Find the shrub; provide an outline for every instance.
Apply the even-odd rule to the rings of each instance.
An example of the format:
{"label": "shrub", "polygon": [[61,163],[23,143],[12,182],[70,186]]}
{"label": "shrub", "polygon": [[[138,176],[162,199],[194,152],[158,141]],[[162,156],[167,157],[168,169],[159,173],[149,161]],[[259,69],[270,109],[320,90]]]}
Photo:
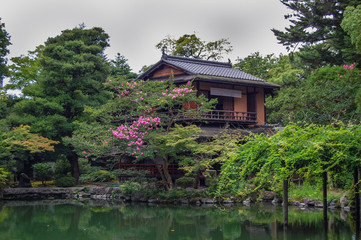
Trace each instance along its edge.
{"label": "shrub", "polygon": [[65,176],[58,178],[55,183],[57,187],[71,187],[75,185],[76,181],[77,180],[73,177],[69,176]]}
{"label": "shrub", "polygon": [[176,180],[176,184],[177,186],[182,188],[193,187],[193,184],[195,180],[193,179],[195,178],[189,177],[181,177]]}
{"label": "shrub", "polygon": [[46,163],[38,163],[33,165],[35,175],[35,179],[40,180],[41,179],[43,186],[46,180],[50,180],[53,174],[52,166],[50,164]]}
{"label": "shrub", "polygon": [[139,183],[130,181],[126,181],[121,185],[120,186],[121,190],[123,194],[130,194],[134,191],[138,191],[141,190],[141,185]]}
{"label": "shrub", "polygon": [[82,182],[108,182],[112,181],[116,179],[115,175],[108,171],[104,170],[95,170],[97,171],[93,171],[87,174],[82,174],[79,179]]}
{"label": "shrub", "polygon": [[0,168],[0,188],[3,187],[7,185],[9,181],[10,173],[4,170],[4,168]]}
{"label": "shrub", "polygon": [[80,174],[86,174],[90,172],[91,172],[92,168],[91,170],[91,164],[87,161],[89,160],[84,158],[80,158],[78,159],[79,167]]}
{"label": "shrub", "polygon": [[55,174],[60,175],[65,175],[69,172],[71,171],[71,166],[69,162],[65,157],[66,156],[62,155],[60,156],[62,157],[57,160],[56,161],[54,165],[54,170]]}

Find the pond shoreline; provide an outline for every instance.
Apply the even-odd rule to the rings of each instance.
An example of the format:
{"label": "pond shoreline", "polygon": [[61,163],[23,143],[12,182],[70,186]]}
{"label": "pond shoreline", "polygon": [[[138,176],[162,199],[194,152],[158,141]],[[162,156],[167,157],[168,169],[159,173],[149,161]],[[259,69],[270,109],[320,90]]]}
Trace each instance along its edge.
{"label": "pond shoreline", "polygon": [[[152,196],[148,196],[144,191],[133,191],[127,195],[123,193],[120,187],[105,187],[93,185],[89,185],[87,186],[63,188],[55,187],[23,188],[7,188],[3,189],[3,200],[11,201],[14,200],[30,201],[39,200],[47,200],[66,199],[85,200],[89,199],[96,200],[119,200],[123,202],[131,202],[155,204],[166,204],[189,205],[205,205],[224,204],[222,205],[241,203],[245,205],[249,205],[255,202],[270,202],[275,205],[279,205],[282,204],[282,199],[277,197],[273,192],[265,191],[262,198],[256,201],[249,198],[243,200],[234,199],[210,198],[198,196],[187,198],[182,197],[182,198],[163,199]],[[305,198],[301,201],[289,201],[290,205],[302,208],[322,208],[323,206],[322,202],[311,199]],[[334,209],[339,208],[349,212],[351,209],[348,205],[348,201],[342,196],[340,200],[333,200],[328,203],[328,208]],[[197,189],[185,189],[188,191],[203,192]]]}

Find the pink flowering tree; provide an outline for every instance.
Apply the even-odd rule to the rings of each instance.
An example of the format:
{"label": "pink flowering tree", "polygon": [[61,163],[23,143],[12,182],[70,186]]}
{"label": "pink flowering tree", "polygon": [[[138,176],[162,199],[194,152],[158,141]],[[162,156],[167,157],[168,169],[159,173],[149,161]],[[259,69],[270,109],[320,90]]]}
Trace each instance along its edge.
{"label": "pink flowering tree", "polygon": [[88,115],[86,121],[78,122],[77,128],[72,137],[66,139],[66,144],[71,145],[78,155],[93,161],[101,161],[105,159],[113,162],[113,166],[118,161],[127,159],[136,162],[145,159],[149,159],[156,163],[162,163],[162,167],[156,164],[161,175],[166,189],[172,188],[172,182],[168,170],[168,165],[176,160],[166,155],[157,155],[157,153],[162,146],[156,146],[154,141],[150,140],[159,134],[167,134],[173,131],[172,127],[178,122],[182,122],[183,124],[190,125],[196,121],[202,121],[202,113],[210,111],[215,102],[209,101],[202,95],[198,96],[196,91],[193,88],[193,83],[189,82],[179,85],[175,85],[172,79],[168,81],[154,81],[132,80],[120,78],[113,78],[107,80],[105,84],[109,91],[113,93],[113,99],[101,107],[96,109],[87,107],[85,111]]}
{"label": "pink flowering tree", "polygon": [[160,134],[171,134],[173,125],[178,122],[188,123],[189,126],[195,121],[201,121],[202,113],[206,112],[211,110],[214,101],[209,101],[202,95],[198,96],[191,82],[180,85],[175,85],[172,79],[168,81],[148,81],[138,80],[130,82],[126,81],[108,81],[107,85],[111,86],[116,95],[116,99],[111,104],[110,108],[115,109],[112,113],[115,121],[122,123],[117,128],[112,131],[114,137],[120,140],[120,148],[136,160],[147,158],[152,160],[155,163],[158,163],[157,158],[162,160],[162,168],[157,164],[156,165],[165,185],[166,189],[172,188],[172,181],[168,169],[169,163],[175,159],[169,159],[169,155],[159,155],[162,143],[156,144],[156,141],[150,140]]}

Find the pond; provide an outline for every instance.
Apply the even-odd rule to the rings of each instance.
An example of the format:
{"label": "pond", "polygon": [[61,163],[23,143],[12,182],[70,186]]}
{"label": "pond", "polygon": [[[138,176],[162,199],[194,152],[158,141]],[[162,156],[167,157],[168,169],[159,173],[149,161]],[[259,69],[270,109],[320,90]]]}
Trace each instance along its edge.
{"label": "pond", "polygon": [[289,225],[286,231],[283,227],[282,221],[283,215],[281,206],[275,206],[268,204],[255,204],[247,207],[242,205],[224,206],[182,206],[127,204],[114,202],[98,201],[87,201],[83,202],[69,201],[59,201],[31,202],[0,202],[0,239],[17,239],[38,240],[49,239],[53,240],[76,239],[90,239],[105,240],[109,239],[140,240],[164,240],[168,239],[185,240],[208,240],[212,239],[223,240],[248,240],[287,239],[291,240],[306,239],[358,239],[359,233],[355,233],[356,226],[351,214],[337,210],[328,213],[328,222],[324,225],[322,209],[303,209],[290,207],[289,214]]}

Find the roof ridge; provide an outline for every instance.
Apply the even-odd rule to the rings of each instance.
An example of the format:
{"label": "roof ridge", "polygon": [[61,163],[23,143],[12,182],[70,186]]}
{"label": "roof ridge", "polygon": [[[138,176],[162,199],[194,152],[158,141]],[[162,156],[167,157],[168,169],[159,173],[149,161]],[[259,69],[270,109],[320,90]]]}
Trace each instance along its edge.
{"label": "roof ridge", "polygon": [[201,64],[217,66],[223,67],[227,67],[232,68],[232,65],[228,62],[223,62],[211,61],[202,59],[190,58],[181,56],[167,55],[165,53],[162,57],[162,60],[176,60],[184,62],[189,62]]}

